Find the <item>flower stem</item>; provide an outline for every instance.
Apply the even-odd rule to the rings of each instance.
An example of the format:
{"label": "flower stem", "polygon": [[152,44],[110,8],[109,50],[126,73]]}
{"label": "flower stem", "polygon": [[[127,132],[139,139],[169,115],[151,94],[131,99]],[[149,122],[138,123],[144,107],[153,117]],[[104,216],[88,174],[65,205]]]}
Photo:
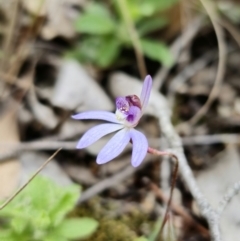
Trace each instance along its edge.
{"label": "flower stem", "polygon": [[163,229],[168,219],[170,209],[171,205],[171,203],[173,195],[173,191],[176,183],[178,170],[179,162],[177,156],[172,153],[165,151],[161,151],[154,149],[150,147],[148,147],[148,153],[159,156],[169,156],[175,160],[175,165],[173,173],[171,187],[170,192],[170,196],[168,201],[166,210],[161,227],[159,231],[158,238],[158,240],[162,240],[162,235]]}

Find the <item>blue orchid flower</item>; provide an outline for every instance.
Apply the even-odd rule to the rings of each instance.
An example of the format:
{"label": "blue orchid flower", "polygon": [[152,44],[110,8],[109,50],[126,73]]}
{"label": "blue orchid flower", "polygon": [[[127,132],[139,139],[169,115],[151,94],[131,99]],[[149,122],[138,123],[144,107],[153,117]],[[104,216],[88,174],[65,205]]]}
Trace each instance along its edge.
{"label": "blue orchid flower", "polygon": [[148,149],[148,142],[145,136],[140,132],[134,129],[139,122],[148,103],[152,86],[152,78],[148,74],[144,81],[142,90],[140,98],[136,95],[131,95],[123,97],[116,97],[116,110],[115,114],[110,112],[104,111],[89,111],[77,114],[72,116],[73,119],[81,120],[90,119],[104,120],[111,123],[100,124],[92,128],[85,133],[81,138],[77,144],[76,148],[81,149],[86,147],[92,144],[98,140],[102,137],[113,132],[117,131],[116,133],[109,141],[101,150],[98,155],[96,162],[99,164],[103,164],[108,162],[117,157],[124,149],[129,142],[131,142],[133,146],[131,163],[133,167],[139,166],[145,157],[147,153]]}

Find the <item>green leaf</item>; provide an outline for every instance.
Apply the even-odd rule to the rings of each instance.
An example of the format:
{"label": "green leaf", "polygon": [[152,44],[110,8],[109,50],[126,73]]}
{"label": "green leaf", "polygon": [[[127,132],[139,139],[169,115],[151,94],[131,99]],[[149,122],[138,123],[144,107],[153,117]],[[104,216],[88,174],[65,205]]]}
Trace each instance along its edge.
{"label": "green leaf", "polygon": [[96,62],[98,53],[99,46],[101,42],[102,37],[101,39],[99,36],[86,36],[81,42],[72,52],[70,56],[71,58],[71,56],[77,59],[81,62],[86,63],[91,63]]}
{"label": "green leaf", "polygon": [[81,15],[76,22],[76,30],[80,32],[81,33],[92,34],[101,35],[108,34],[114,32],[115,27],[116,27],[114,22],[112,18],[109,16],[100,14],[98,15],[90,13],[90,14],[84,13],[86,14]]}
{"label": "green leaf", "polygon": [[47,233],[44,238],[44,241],[68,241],[68,239],[64,237],[62,237],[55,233],[55,229],[54,231]]}
{"label": "green leaf", "polygon": [[26,227],[27,223],[25,222],[23,222],[22,218],[16,217],[12,219],[10,223],[11,226],[14,231],[18,233],[22,233]]}
{"label": "green leaf", "polygon": [[168,47],[163,43],[159,41],[157,41],[146,39],[142,39],[141,41],[142,49],[146,56],[154,60],[158,61],[166,66],[170,67],[173,63],[173,58]]}
{"label": "green leaf", "polygon": [[154,13],[158,12],[163,11],[173,6],[179,0],[147,0],[149,1],[143,0],[130,0],[132,1],[127,1],[129,11],[131,15],[131,16],[134,20],[138,20],[141,18],[145,17],[149,17],[153,15]]}
{"label": "green leaf", "polygon": [[88,36],[82,41],[80,46],[76,47],[75,51],[73,51],[69,55],[74,58],[78,59],[80,62],[87,63],[92,63],[99,66],[103,68],[105,68],[111,65],[115,60],[118,56],[119,52],[121,48],[121,42],[116,37],[112,36],[99,36],[93,37]]}
{"label": "green leaf", "polygon": [[[156,9],[159,11],[163,11],[168,9],[178,2],[178,0],[162,0],[158,1],[154,0],[148,0],[148,2],[150,2],[155,8]],[[144,5],[143,6],[144,8]]]}
{"label": "green leaf", "polygon": [[[72,210],[79,196],[79,187],[76,185],[61,187],[51,180],[40,176],[37,176],[9,205],[0,212],[0,215],[4,217],[5,228],[10,228],[13,233],[14,240],[43,240],[50,230],[53,231],[58,224],[62,222],[68,212]],[[60,238],[54,240],[63,241],[68,241]]]}
{"label": "green leaf", "polygon": [[154,241],[156,240],[159,233],[160,228],[162,224],[162,217],[160,217],[155,223],[153,230],[151,234],[148,238],[149,241]]}
{"label": "green leaf", "polygon": [[225,15],[235,24],[239,24],[240,22],[240,5],[236,3],[229,1],[220,1],[217,6],[218,6],[219,10]]}
{"label": "green leaf", "polygon": [[50,210],[49,215],[51,218],[53,226],[54,225],[56,225],[60,223],[66,215],[67,213],[73,209],[76,202],[79,196],[79,187],[76,185],[72,185],[64,188],[60,188],[62,189],[62,194],[61,196],[59,195],[58,201],[52,209]]}
{"label": "green leaf", "polygon": [[0,240],[9,241],[14,241],[13,236],[12,230],[0,230]]}
{"label": "green leaf", "polygon": [[44,210],[39,210],[35,215],[33,219],[32,218],[32,223],[34,226],[39,228],[40,229],[46,229],[51,226],[51,219],[49,215],[49,213]]}
{"label": "green leaf", "polygon": [[94,219],[85,217],[86,218],[73,218],[64,220],[58,227],[56,231],[58,234],[59,235],[66,238],[71,239],[87,238],[88,237],[95,232],[98,226],[98,222],[95,220]]}
{"label": "green leaf", "polygon": [[142,236],[143,237],[139,237],[134,240],[135,241],[148,241],[148,239]]}
{"label": "green leaf", "polygon": [[30,240],[30,236],[28,234],[24,233],[19,233],[19,234],[15,232],[13,231],[15,230],[10,229],[6,229],[4,230],[0,230],[0,240],[3,241],[15,241],[19,240],[20,241],[25,240],[23,241],[27,240]]}
{"label": "green leaf", "polygon": [[103,67],[107,67],[114,62],[119,53],[120,47],[120,43],[116,38],[112,37],[113,38],[103,39],[103,40],[98,50],[97,58],[96,59],[99,66]]}
{"label": "green leaf", "polygon": [[142,36],[152,32],[156,30],[160,29],[165,26],[168,22],[166,18],[151,18],[149,19],[145,19],[138,24],[139,27],[137,29],[140,36]]}
{"label": "green leaf", "polygon": [[110,16],[110,13],[107,7],[104,5],[100,3],[94,2],[91,3],[87,6],[85,10],[86,10],[86,13],[91,14],[99,15],[104,16]]}

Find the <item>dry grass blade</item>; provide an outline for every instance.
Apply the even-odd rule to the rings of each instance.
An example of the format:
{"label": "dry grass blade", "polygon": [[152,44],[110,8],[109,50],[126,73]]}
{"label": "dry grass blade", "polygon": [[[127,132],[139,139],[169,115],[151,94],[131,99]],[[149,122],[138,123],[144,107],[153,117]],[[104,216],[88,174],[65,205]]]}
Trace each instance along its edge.
{"label": "dry grass blade", "polygon": [[218,68],[216,77],[215,82],[207,101],[206,102],[201,108],[188,122],[189,124],[193,125],[197,123],[207,112],[219,93],[222,82],[224,77],[226,66],[226,55],[227,51],[225,42],[223,30],[221,26],[218,22],[217,9],[216,11],[215,7],[212,2],[211,2],[207,0],[200,0],[202,4],[206,10],[210,18],[214,28],[216,35],[218,43],[219,53],[219,57]]}
{"label": "dry grass blade", "polygon": [[54,154],[47,159],[31,177],[25,184],[21,187],[10,197],[0,206],[0,210],[1,210],[9,204],[23,189],[35,178],[48,163],[56,156],[61,149],[60,147],[58,150],[54,152]]}

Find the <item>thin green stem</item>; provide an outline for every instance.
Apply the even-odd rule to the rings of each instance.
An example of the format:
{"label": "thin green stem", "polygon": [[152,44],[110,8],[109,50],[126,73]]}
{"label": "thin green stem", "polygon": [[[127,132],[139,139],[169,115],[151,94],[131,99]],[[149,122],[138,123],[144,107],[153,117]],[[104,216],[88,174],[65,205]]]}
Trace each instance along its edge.
{"label": "thin green stem", "polygon": [[117,0],[118,4],[120,9],[128,31],[133,45],[137,61],[138,68],[142,79],[144,79],[147,74],[146,66],[145,63],[142,50],[141,45],[138,34],[135,27],[129,12],[126,0]]}

